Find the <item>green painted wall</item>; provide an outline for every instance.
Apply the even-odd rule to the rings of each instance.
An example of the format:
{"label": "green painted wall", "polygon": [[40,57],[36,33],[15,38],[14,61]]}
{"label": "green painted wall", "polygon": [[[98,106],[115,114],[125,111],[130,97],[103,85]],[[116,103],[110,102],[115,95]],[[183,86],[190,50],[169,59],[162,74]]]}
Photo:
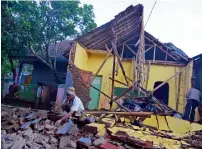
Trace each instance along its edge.
{"label": "green painted wall", "polygon": [[[89,103],[88,108],[92,110],[93,109],[98,109],[99,106],[100,92],[99,92],[93,88],[91,86],[90,93],[91,101]],[[92,83],[92,85],[100,90],[101,90],[102,77],[98,76],[97,76]]]}

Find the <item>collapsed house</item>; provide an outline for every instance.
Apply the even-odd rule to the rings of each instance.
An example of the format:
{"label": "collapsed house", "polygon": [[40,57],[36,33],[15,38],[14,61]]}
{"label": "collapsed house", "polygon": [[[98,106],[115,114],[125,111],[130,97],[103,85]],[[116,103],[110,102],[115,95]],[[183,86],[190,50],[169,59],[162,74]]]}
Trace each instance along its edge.
{"label": "collapsed house", "polygon": [[[138,5],[136,6],[130,6],[125,10],[117,15],[116,15],[114,19],[107,23],[76,39],[70,48],[65,52],[65,56],[69,58],[77,68],[83,71],[81,74],[87,86],[89,86],[91,100],[88,105],[88,109],[97,109],[99,108],[110,109],[110,97],[112,98],[118,96],[131,85],[131,81],[134,82],[139,81],[139,86],[140,86],[153,93],[154,96],[173,109],[182,113],[183,113],[186,103],[186,99],[185,95],[187,90],[191,87],[191,82],[193,63],[185,53],[170,43],[164,44],[146,31],[144,31],[143,22],[143,5]],[[134,91],[134,96],[138,94],[138,90]],[[79,90],[83,90],[81,88],[75,87]],[[112,107],[116,107],[115,103]]]}
{"label": "collapsed house", "polygon": [[[35,102],[37,94],[37,90],[40,83],[43,87],[43,91],[41,94],[42,99],[43,103],[47,108],[49,102],[55,102],[56,97],[58,88],[60,89],[61,83],[63,88],[65,84],[72,83],[65,79],[68,74],[67,72],[68,60],[68,59],[63,56],[63,53],[70,44],[72,42],[67,40],[62,42],[55,44],[50,45],[48,52],[49,52],[48,55],[50,59],[55,65],[57,75],[61,82],[60,83],[54,75],[54,73],[48,65],[42,61],[45,57],[44,54],[39,54],[35,55],[31,53],[31,51],[25,56],[12,56],[13,59],[18,59],[19,63],[17,70],[17,75],[15,81],[16,85],[19,85],[19,89],[18,98],[19,99],[26,102],[33,103]],[[26,65],[32,66],[32,70],[28,73],[24,73],[27,72],[27,71],[25,66],[29,67]]]}

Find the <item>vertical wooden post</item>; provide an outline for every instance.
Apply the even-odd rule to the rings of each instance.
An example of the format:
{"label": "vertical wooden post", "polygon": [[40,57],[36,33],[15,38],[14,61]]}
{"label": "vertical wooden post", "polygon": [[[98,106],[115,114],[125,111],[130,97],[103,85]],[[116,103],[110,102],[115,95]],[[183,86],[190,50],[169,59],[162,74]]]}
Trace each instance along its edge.
{"label": "vertical wooden post", "polygon": [[167,59],[168,47],[167,50],[165,58],[165,67],[167,63]]}
{"label": "vertical wooden post", "polygon": [[153,64],[155,62],[155,58],[156,50],[156,43],[154,47],[153,58]]}
{"label": "vertical wooden post", "polygon": [[[116,57],[114,53],[113,56],[113,62],[112,75],[112,82],[111,95],[111,99],[113,99],[114,93],[114,86],[115,72],[115,67]],[[113,100],[111,100],[110,103],[110,109],[111,109],[113,104]]]}
{"label": "vertical wooden post", "polygon": [[179,73],[178,86],[178,90],[177,93],[178,91],[177,95],[178,93],[177,97],[176,106],[176,111],[178,111],[179,103],[180,94],[180,90],[181,78],[181,73]]}
{"label": "vertical wooden post", "polygon": [[[119,67],[118,60],[116,62],[116,76],[118,76]],[[120,58],[121,62],[122,62],[124,51],[124,46],[125,48],[124,44],[123,44],[121,56]]]}
{"label": "vertical wooden post", "polygon": [[151,62],[150,60],[148,64],[147,74],[146,87],[146,91],[148,88],[148,84],[150,72],[150,68]]}

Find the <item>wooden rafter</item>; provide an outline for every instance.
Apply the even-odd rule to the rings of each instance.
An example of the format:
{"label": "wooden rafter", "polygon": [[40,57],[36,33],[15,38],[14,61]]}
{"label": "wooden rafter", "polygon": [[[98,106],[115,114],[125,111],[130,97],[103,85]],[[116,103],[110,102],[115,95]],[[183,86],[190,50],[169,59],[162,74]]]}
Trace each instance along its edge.
{"label": "wooden rafter", "polygon": [[116,43],[115,45],[114,41],[112,41],[112,46],[114,51],[114,55],[115,54],[119,64],[124,77],[127,84],[128,84],[128,81],[127,80],[125,71],[120,59],[119,54],[118,56],[118,52],[116,48]]}
{"label": "wooden rafter", "polygon": [[162,48],[156,44],[153,42],[155,41],[153,41],[146,36],[144,37],[155,45],[157,46],[155,47],[157,47],[162,51],[165,53],[167,53],[168,57],[169,56],[176,61],[178,62],[180,61],[176,59],[178,58],[176,58],[168,52],[167,52]]}
{"label": "wooden rafter", "polygon": [[[120,58],[121,62],[122,62],[124,51],[124,46],[125,48],[124,43],[122,49],[121,53],[121,57]],[[119,66],[119,65],[116,61],[116,76],[118,76]]]}
{"label": "wooden rafter", "polygon": [[129,47],[126,43],[125,45],[136,57],[136,54],[131,47]]}
{"label": "wooden rafter", "polygon": [[146,53],[151,50],[154,46],[153,44],[152,46],[145,50],[145,54]]}

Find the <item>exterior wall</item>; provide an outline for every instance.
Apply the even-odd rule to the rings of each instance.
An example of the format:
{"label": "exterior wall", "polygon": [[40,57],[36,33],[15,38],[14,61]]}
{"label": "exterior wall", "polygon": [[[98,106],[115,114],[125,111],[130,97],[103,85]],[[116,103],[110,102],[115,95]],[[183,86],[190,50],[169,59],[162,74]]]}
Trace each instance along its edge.
{"label": "exterior wall", "polygon": [[87,69],[88,65],[87,66],[88,60],[88,53],[87,52],[81,45],[77,44],[76,45],[76,49],[75,54],[74,63],[78,68],[83,69]]}
{"label": "exterior wall", "polygon": [[[106,54],[101,54],[89,53],[82,47],[78,44],[77,45],[77,46],[75,58],[75,65],[81,69],[84,70],[90,71],[94,73],[96,73],[96,72],[106,56]],[[154,83],[158,81],[162,81],[162,82],[166,80],[172,76],[177,72],[178,72],[180,68],[176,66],[167,66],[163,65],[151,64],[149,77],[148,86],[147,90],[153,90],[154,84]],[[112,68],[113,58],[111,55],[108,60],[106,62],[98,75],[102,77],[102,81],[101,90],[105,93],[110,96],[111,94],[111,81],[109,78],[112,74]],[[181,80],[181,88],[184,86],[180,93],[179,105],[178,106],[178,111],[182,113],[184,112],[184,107],[186,104],[186,100],[185,95],[187,90],[190,86],[190,81],[189,81],[192,75],[192,65],[191,65],[182,73],[183,81],[184,79],[183,83]],[[176,94],[178,90],[177,87],[176,82],[179,82],[174,78],[168,81],[169,87],[169,102],[168,104],[171,108],[176,109]],[[127,60],[122,62],[124,68],[127,76],[131,79],[132,79],[133,71],[133,66],[132,61]],[[99,108],[109,108],[109,102],[108,98],[101,94],[100,99]],[[120,68],[119,67],[119,72],[115,79],[125,83],[125,81]],[[124,87],[123,85],[116,83],[115,82],[115,87]],[[146,66],[146,72],[147,70],[147,64]],[[186,86],[185,84],[186,81]]]}
{"label": "exterior wall", "polygon": [[[81,75],[80,70],[74,66],[71,66],[70,70],[72,74],[73,85],[75,89],[76,93],[77,96],[81,99],[83,103],[85,108],[89,107],[88,106],[88,102],[90,101],[90,97],[89,93],[90,93],[89,89],[86,85]],[[84,71],[83,73],[85,73]]]}
{"label": "exterior wall", "polygon": [[[54,76],[50,68],[43,63],[41,62],[37,62],[35,63],[34,64],[34,69],[33,67],[32,77],[31,84],[37,84],[38,81],[41,81],[46,82],[52,85],[57,86],[57,82],[56,84]],[[64,82],[65,84],[66,69],[63,69],[63,64],[60,64],[60,67],[57,67],[57,72]],[[66,67],[65,64],[64,67]]]}

